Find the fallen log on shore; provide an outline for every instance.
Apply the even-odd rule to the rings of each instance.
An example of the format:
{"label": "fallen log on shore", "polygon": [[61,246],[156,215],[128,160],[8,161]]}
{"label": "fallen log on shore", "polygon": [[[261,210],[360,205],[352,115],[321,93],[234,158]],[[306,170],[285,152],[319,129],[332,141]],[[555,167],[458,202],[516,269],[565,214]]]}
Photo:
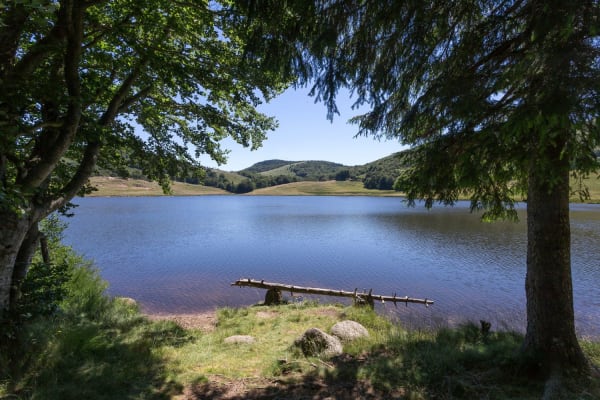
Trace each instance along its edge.
{"label": "fallen log on shore", "polygon": [[410,303],[424,304],[427,307],[435,302],[427,298],[423,299],[413,298],[407,296],[399,297],[395,294],[391,296],[372,294],[372,290],[360,292],[356,289],[352,291],[337,290],[320,288],[304,287],[279,283],[267,282],[263,280],[256,280],[244,278],[231,283],[231,286],[246,287],[254,287],[268,290],[265,302],[266,305],[278,303],[275,299],[281,298],[281,292],[300,293],[353,298],[357,302],[363,302],[373,307],[375,301],[379,301],[383,303],[387,301],[395,304],[403,302],[406,306]]}

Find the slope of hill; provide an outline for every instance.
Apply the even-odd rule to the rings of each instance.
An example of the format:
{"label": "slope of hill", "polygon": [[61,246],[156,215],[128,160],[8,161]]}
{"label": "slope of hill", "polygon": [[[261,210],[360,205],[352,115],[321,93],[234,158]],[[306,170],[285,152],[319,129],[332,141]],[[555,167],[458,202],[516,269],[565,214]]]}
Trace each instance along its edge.
{"label": "slope of hill", "polygon": [[382,159],[360,166],[346,166],[342,164],[326,161],[291,161],[276,159],[262,161],[235,173],[229,173],[213,169],[208,169],[204,182],[205,185],[221,188],[233,193],[245,193],[260,189],[301,181],[327,181],[331,180],[344,181],[348,180],[355,181],[361,181],[366,189],[392,190],[394,183],[400,172],[402,163],[399,156],[402,153],[396,153]]}
{"label": "slope of hill", "polygon": [[[98,189],[88,195],[92,197],[97,196],[163,196],[164,194],[158,183],[139,179],[129,179],[113,177],[99,176],[90,178],[90,183]],[[171,185],[172,194],[178,196],[201,195],[218,195],[229,194],[227,191],[217,188],[194,184],[190,184],[178,182],[172,182]]]}
{"label": "slope of hill", "polygon": [[403,158],[404,152],[399,152],[390,155],[357,168],[358,175],[362,178],[365,188],[370,189],[389,190],[393,189],[394,183],[404,168],[406,168],[405,162]]}
{"label": "slope of hill", "polygon": [[256,163],[250,167],[247,168],[239,172],[260,173],[277,169],[281,167],[296,163],[295,161],[288,161],[276,159],[268,160]]}
{"label": "slope of hill", "polygon": [[400,196],[402,193],[391,190],[387,191],[381,190],[365,189],[362,182],[356,181],[302,181],[259,189],[252,191],[247,195],[268,196],[286,196],[290,195],[297,196],[305,195],[330,196]]}
{"label": "slope of hill", "polygon": [[287,176],[294,177],[299,180],[310,180],[314,181],[334,179],[336,174],[341,170],[350,168],[338,163],[323,161],[295,161],[273,160],[268,160],[254,164],[250,167],[238,172],[239,173],[247,176],[257,173],[266,176],[278,176],[282,175]]}

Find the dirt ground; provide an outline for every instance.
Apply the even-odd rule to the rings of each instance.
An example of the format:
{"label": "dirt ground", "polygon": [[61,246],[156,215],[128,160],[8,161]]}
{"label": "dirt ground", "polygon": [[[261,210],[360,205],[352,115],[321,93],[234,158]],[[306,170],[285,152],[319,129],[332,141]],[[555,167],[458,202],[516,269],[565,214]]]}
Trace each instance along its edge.
{"label": "dirt ground", "polygon": [[153,321],[168,320],[173,321],[185,329],[197,329],[206,332],[211,332],[215,330],[217,319],[215,312],[202,312],[204,313],[182,314],[149,314],[148,318]]}

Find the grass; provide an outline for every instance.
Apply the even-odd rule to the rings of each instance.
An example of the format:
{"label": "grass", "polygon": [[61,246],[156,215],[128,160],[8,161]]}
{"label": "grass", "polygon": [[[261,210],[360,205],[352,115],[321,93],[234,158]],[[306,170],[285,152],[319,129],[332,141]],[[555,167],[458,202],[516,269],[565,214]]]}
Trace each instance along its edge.
{"label": "grass", "polygon": [[[30,346],[28,358],[13,375],[0,380],[0,399],[85,399],[274,398],[348,398],[465,399],[478,398],[501,399],[539,399],[544,385],[522,373],[518,352],[522,337],[516,333],[494,332],[484,336],[475,324],[436,331],[407,331],[367,308],[301,303],[268,307],[226,308],[217,311],[218,322],[214,331],[186,330],[169,321],[151,322],[138,312],[136,305],[117,299],[101,299],[95,294],[65,309],[68,315],[49,321],[39,321],[28,326],[23,344]],[[335,322],[344,319],[356,320],[368,329],[370,336],[344,346],[345,355],[331,359],[305,358],[291,343],[305,330],[313,326],[328,331]],[[600,382],[596,380],[574,389],[570,398],[592,399],[600,397]],[[600,365],[600,343],[582,342],[583,350],[596,365]],[[257,339],[254,344],[226,344],[223,339],[232,335],[251,335]],[[84,311],[96,310],[92,315]]]}
{"label": "grass", "polygon": [[363,196],[400,196],[401,194],[393,190],[381,190],[365,189],[362,182],[358,181],[324,181],[320,182],[312,181],[304,181],[254,190],[253,192],[248,193],[248,195],[310,195],[333,196],[350,196],[354,195]]}
{"label": "grass", "polygon": [[[88,196],[165,196],[158,183],[137,179],[127,179],[112,177],[90,177],[91,184],[95,186],[98,190]],[[178,182],[172,182],[171,185],[172,194],[179,196],[202,195],[216,195],[229,194],[226,190],[206,186],[189,184]]]}
{"label": "grass", "polygon": [[[589,193],[589,199],[586,199],[585,202],[590,203],[600,203],[600,176],[599,176],[593,174],[588,177],[582,180],[581,185],[586,188]],[[570,198],[571,202],[581,202],[580,195],[575,191],[580,189],[580,183],[572,178],[571,181],[571,188],[573,192]]]}
{"label": "grass", "polygon": [[[344,196],[358,195],[363,196],[400,196],[398,192],[392,190],[386,191],[364,189],[362,182],[356,181],[326,181],[322,182],[304,181],[254,190],[247,195],[321,195]],[[91,183],[98,189],[89,196],[164,196],[162,190],[157,183],[136,179],[127,179],[111,177],[91,177]],[[228,191],[212,187],[172,182],[172,194],[178,196],[193,195],[231,195]]]}

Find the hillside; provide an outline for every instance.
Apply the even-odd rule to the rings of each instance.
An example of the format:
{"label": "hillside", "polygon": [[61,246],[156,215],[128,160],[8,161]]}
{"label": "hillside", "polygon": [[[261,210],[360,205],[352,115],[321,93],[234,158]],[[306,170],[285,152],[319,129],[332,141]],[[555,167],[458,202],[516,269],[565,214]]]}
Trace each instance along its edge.
{"label": "hillside", "polygon": [[257,163],[243,170],[243,172],[256,173],[260,173],[277,169],[281,167],[296,163],[293,161],[289,161],[274,159],[272,160],[268,160]]}
{"label": "hillside", "polygon": [[[163,196],[164,194],[158,183],[139,179],[129,179],[113,177],[98,176],[90,178],[90,183],[98,189],[87,196],[93,197],[98,196]],[[172,194],[178,196],[201,195],[210,195],[229,194],[225,190],[201,185],[190,184],[178,182],[172,182],[171,185]]]}
{"label": "hillside", "polygon": [[311,181],[304,181],[285,184],[254,190],[247,195],[268,196],[300,196],[304,195],[331,196],[399,196],[402,194],[393,190],[386,191],[382,190],[365,189],[361,181],[339,181],[332,180],[319,182]]}
{"label": "hillside", "polygon": [[[395,195],[393,187],[397,178],[406,166],[403,160],[405,152],[399,152],[366,164],[357,166],[347,166],[337,163],[325,161],[293,161],[277,159],[263,161],[236,172],[228,172],[216,169],[206,169],[203,184],[198,185],[179,183],[173,183],[173,194],[180,195],[224,194],[233,193],[240,194],[249,193],[260,195]],[[119,180],[105,176],[92,178],[92,182],[100,189],[92,194],[96,196],[128,196],[163,195],[158,185],[142,179]],[[580,183],[588,191],[590,198],[584,202],[593,203],[600,201],[600,180],[591,175],[580,182],[573,179],[571,183],[573,192],[571,196],[571,202],[582,202],[576,190],[581,189]],[[141,171],[131,169],[130,176],[143,178]],[[185,182],[194,182],[185,177]],[[102,174],[108,174],[105,170]]]}
{"label": "hillside", "polygon": [[260,174],[264,176],[281,176],[279,175],[289,176],[298,180],[305,180],[314,181],[334,179],[336,174],[341,170],[350,168],[338,163],[323,161],[295,161],[273,160],[268,160],[254,164],[250,167],[238,172],[239,173],[248,176],[248,174]]}

